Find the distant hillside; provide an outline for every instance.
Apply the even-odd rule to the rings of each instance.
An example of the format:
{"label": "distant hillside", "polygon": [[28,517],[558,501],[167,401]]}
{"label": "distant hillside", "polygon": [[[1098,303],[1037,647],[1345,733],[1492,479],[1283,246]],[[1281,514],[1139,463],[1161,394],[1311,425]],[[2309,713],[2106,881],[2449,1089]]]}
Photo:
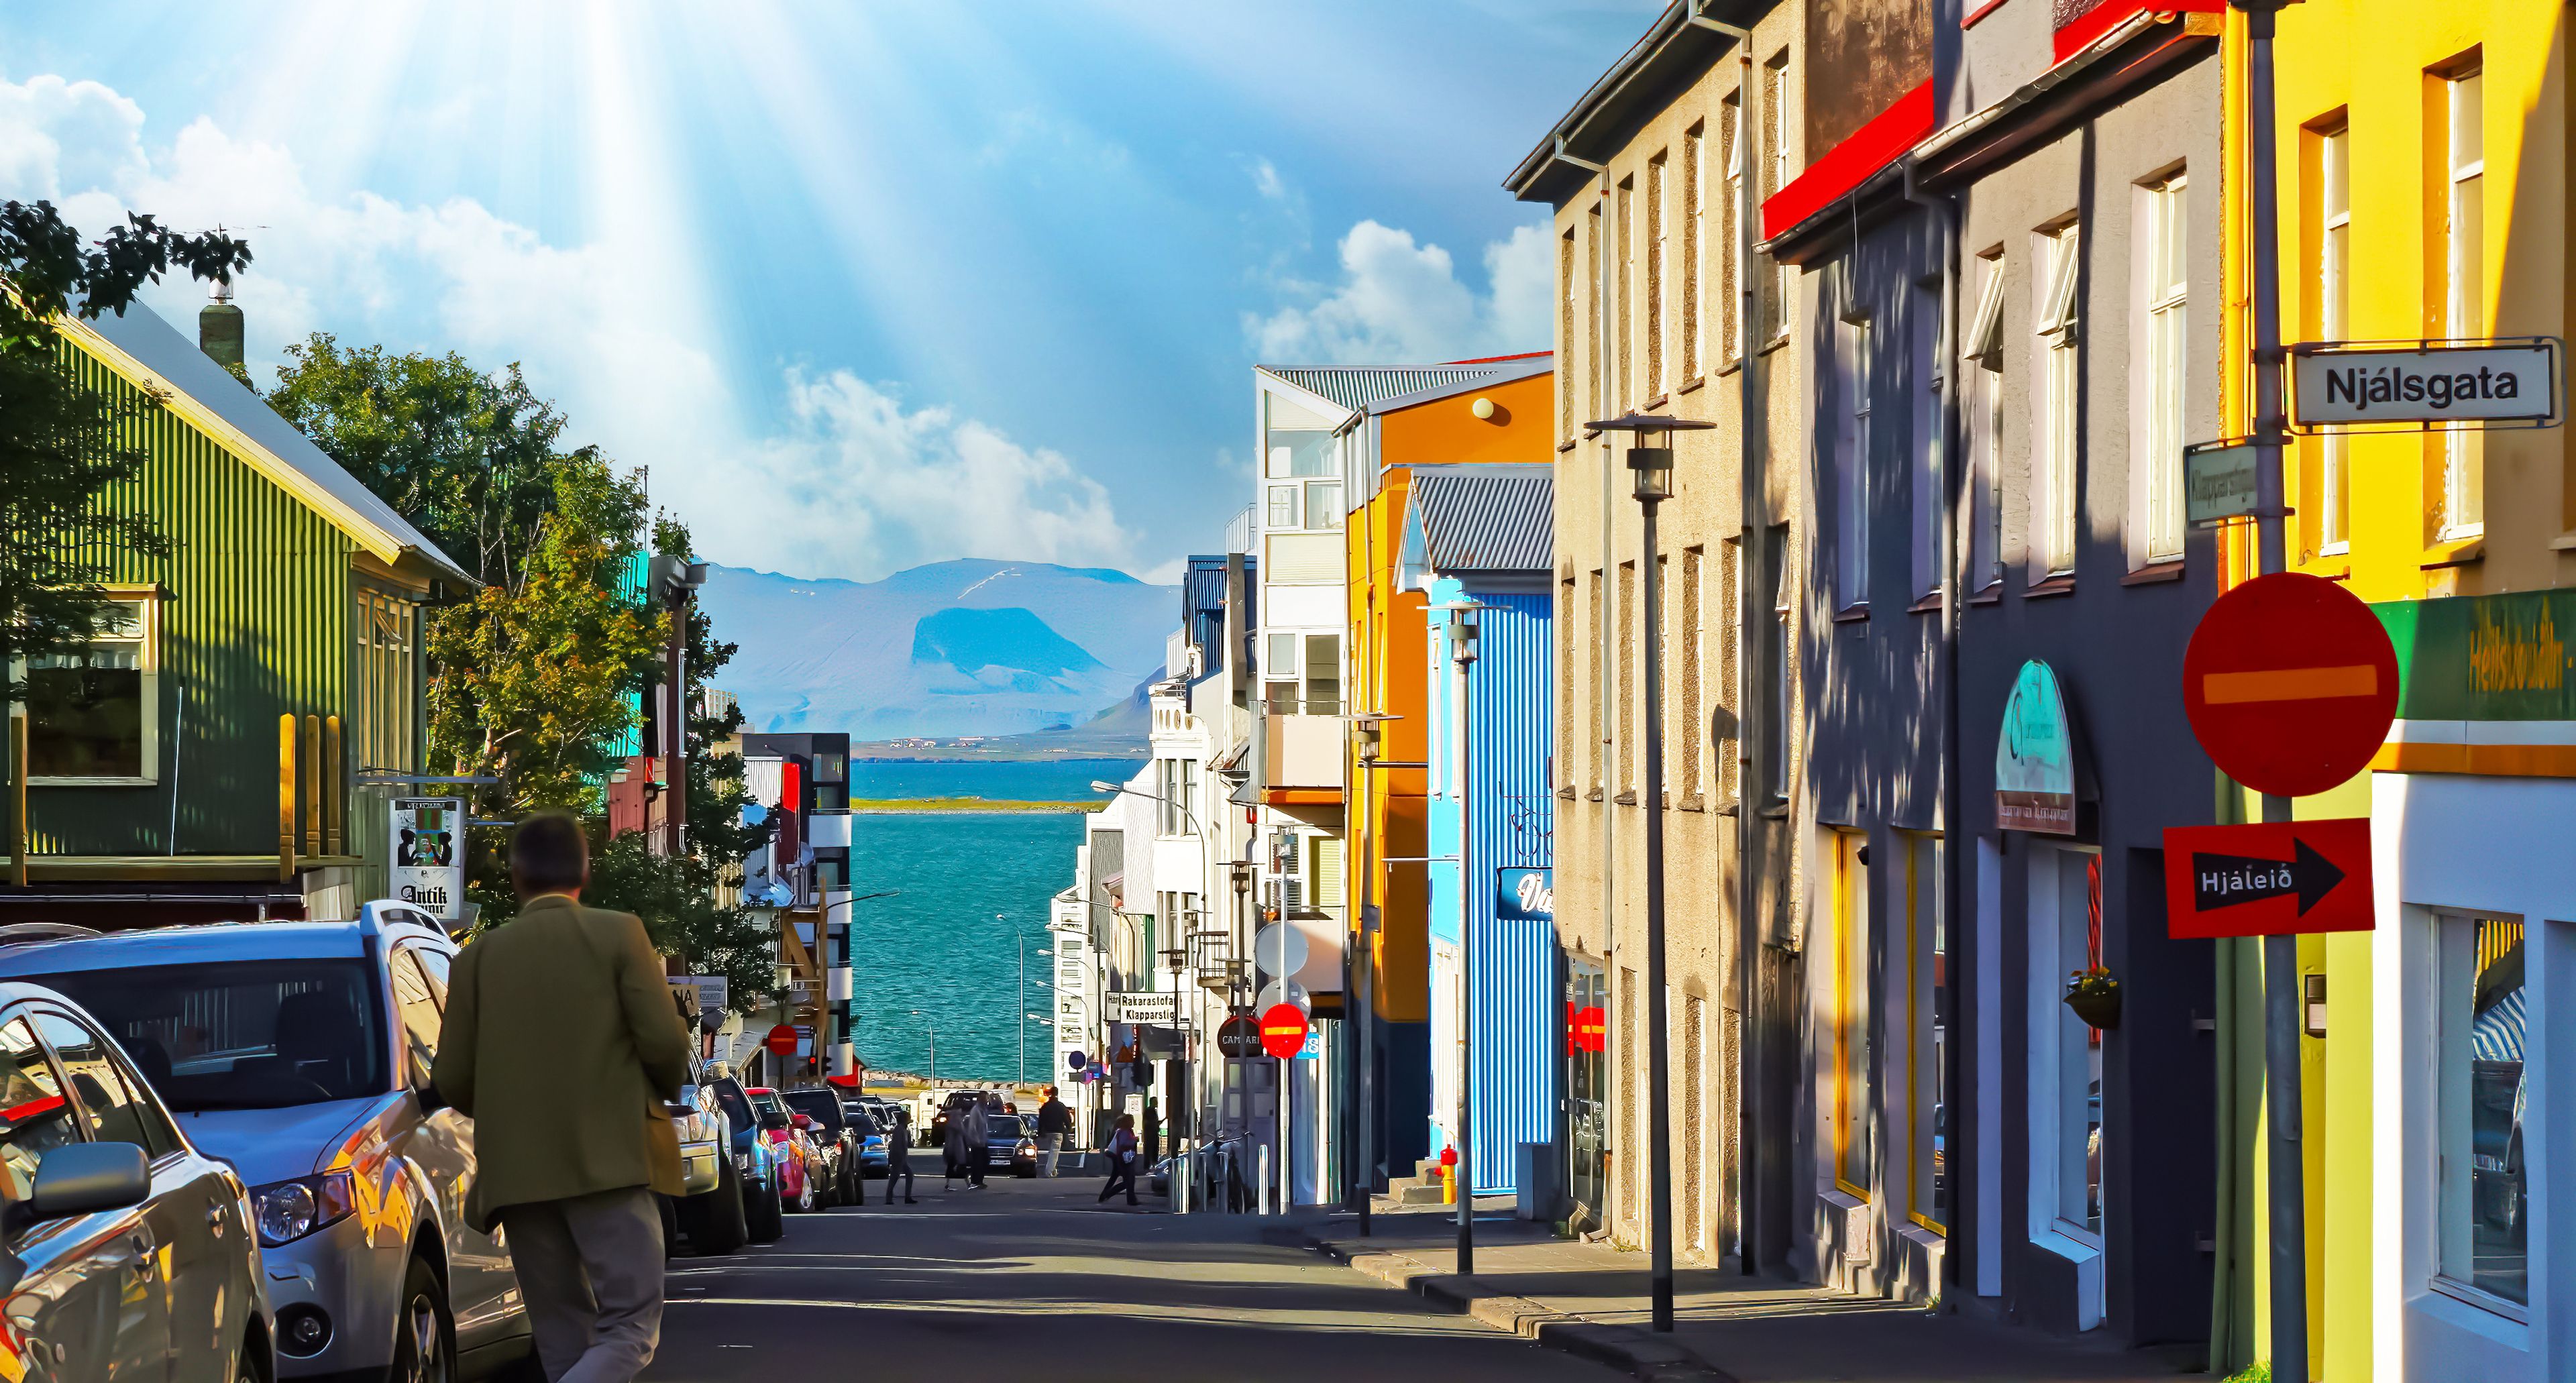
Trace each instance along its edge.
{"label": "distant hillside", "polygon": [[1166,635],[1180,620],[1178,587],[1148,585],[1117,571],[968,559],[915,567],[873,583],[806,579],[715,565],[700,596],[719,637],[740,647],[716,683],[735,694],[754,731],[846,731],[858,740],[1000,735],[1083,726],[1160,669]]}

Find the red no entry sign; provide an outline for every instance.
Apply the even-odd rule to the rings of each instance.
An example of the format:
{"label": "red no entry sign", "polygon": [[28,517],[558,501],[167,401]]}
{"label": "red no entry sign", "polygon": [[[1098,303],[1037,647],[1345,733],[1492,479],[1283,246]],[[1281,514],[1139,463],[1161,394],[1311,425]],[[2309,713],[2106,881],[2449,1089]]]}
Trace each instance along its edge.
{"label": "red no entry sign", "polygon": [[2238,782],[2270,795],[2303,796],[2327,791],[2363,771],[2384,742],[2396,709],[2399,681],[2394,652],[2384,629],[2369,607],[2336,583],[2299,573],[2275,573],[2243,584],[2220,598],[2202,618],[2184,657],[2185,707],[2195,735],[2215,764]]}
{"label": "red no entry sign", "polygon": [[782,1057],[794,1055],[800,1038],[798,1030],[792,1026],[781,1024],[773,1027],[766,1036],[764,1044],[769,1053]]}
{"label": "red no entry sign", "polygon": [[2178,939],[2367,930],[2374,926],[2368,819],[2333,819],[2169,829],[2164,832],[2169,936]]}
{"label": "red no entry sign", "polygon": [[1292,1004],[1281,1003],[1273,1006],[1264,1013],[1260,1021],[1261,1047],[1272,1056],[1284,1060],[1296,1058],[1305,1046],[1308,1020],[1304,1012]]}
{"label": "red no entry sign", "polygon": [[1606,1048],[1606,1015],[1600,1006],[1578,1006],[1569,1001],[1566,1005],[1567,1045],[1568,1053],[1600,1053]]}

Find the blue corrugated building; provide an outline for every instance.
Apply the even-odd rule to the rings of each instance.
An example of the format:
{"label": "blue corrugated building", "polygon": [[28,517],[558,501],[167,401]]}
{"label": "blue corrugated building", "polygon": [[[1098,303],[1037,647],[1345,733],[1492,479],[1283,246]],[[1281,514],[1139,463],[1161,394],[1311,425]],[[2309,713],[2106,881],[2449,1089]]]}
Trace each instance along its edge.
{"label": "blue corrugated building", "polygon": [[[1552,796],[1549,777],[1553,697],[1551,469],[1540,465],[1417,467],[1404,538],[1405,580],[1428,597],[1429,904],[1432,959],[1432,1146],[1454,1146],[1461,1008],[1471,1039],[1472,1186],[1482,1194],[1516,1190],[1517,1144],[1559,1142],[1559,1088],[1564,1038],[1558,948],[1552,918],[1521,905],[1497,906],[1505,890],[1536,871],[1530,899],[1538,900],[1552,865]],[[1478,654],[1467,673],[1466,774],[1459,776],[1455,696],[1458,671],[1447,627],[1449,610],[1468,606],[1478,626]],[[1461,993],[1461,930],[1470,938],[1472,993]]]}

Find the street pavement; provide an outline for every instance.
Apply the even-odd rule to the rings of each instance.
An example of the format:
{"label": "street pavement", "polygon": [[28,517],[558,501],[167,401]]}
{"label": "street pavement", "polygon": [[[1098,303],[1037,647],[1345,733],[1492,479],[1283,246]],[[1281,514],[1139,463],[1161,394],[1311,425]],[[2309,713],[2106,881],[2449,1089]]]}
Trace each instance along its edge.
{"label": "street pavement", "polygon": [[883,1183],[872,1183],[870,1205],[788,1218],[785,1238],[723,1258],[673,1258],[660,1352],[645,1377],[658,1383],[773,1383],[805,1375],[1133,1383],[1168,1377],[1196,1383],[1356,1383],[1445,1379],[1606,1383],[1619,1373],[1428,1306],[1303,1247],[1303,1234],[1251,1216],[1183,1215],[1095,1204],[1096,1178],[1025,1181],[996,1176],[987,1191],[945,1190],[934,1176],[921,1181],[918,1205],[883,1205]]}

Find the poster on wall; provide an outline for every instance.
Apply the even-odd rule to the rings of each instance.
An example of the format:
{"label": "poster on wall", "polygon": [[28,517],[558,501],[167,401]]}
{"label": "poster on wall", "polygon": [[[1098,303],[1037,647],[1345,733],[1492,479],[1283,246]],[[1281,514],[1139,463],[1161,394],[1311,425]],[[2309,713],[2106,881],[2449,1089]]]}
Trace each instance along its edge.
{"label": "poster on wall", "polygon": [[463,801],[453,798],[400,798],[392,803],[389,883],[391,896],[428,912],[447,922],[457,921],[463,900],[463,868],[460,847]]}
{"label": "poster on wall", "polygon": [[2005,708],[1995,763],[1995,809],[1998,828],[2061,835],[2076,834],[2076,802],[2071,734],[2055,674],[2046,662],[2031,660],[2023,664]]}

